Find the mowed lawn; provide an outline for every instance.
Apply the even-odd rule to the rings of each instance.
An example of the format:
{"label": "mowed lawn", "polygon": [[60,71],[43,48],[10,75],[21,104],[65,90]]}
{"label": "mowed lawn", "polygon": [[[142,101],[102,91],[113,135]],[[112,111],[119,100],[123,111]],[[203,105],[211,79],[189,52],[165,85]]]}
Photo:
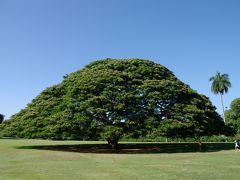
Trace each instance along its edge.
{"label": "mowed lawn", "polygon": [[[71,180],[84,179],[90,180],[93,179],[118,179],[120,180],[125,179],[129,180],[134,179],[192,179],[212,179],[225,179],[229,180],[240,179],[240,152],[235,152],[235,150],[221,150],[210,152],[202,152],[150,153],[132,153],[128,154],[120,153],[85,153],[65,151],[36,149],[30,148],[32,146],[55,145],[92,144],[97,142],[71,141],[58,141],[36,140],[26,140],[0,139],[0,179],[3,180],[7,179],[28,180],[41,179],[45,180],[52,179],[62,180],[67,179]],[[25,148],[22,146],[30,146]]]}

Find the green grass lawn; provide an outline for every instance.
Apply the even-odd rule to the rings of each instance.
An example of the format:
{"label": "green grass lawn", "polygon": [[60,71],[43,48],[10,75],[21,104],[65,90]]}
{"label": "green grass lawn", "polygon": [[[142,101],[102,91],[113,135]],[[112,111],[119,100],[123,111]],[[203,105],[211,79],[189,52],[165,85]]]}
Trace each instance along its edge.
{"label": "green grass lawn", "polygon": [[[160,150],[153,153],[146,151],[146,153],[135,151],[132,153],[126,153],[122,152],[118,153],[97,153],[75,152],[76,148],[81,148],[81,146],[73,146],[79,144],[94,144],[98,142],[66,141],[25,140],[24,140],[0,139],[0,180],[11,179],[30,179],[28,180],[41,179],[45,180],[52,179],[57,179],[62,180],[67,179],[71,180],[80,179],[129,179],[190,179],[223,179],[232,180],[240,178],[240,152],[236,152],[232,149],[226,148],[224,144],[214,144],[219,147],[214,150],[201,152],[181,151],[174,152],[170,150],[160,151]],[[170,144],[156,144],[161,149],[168,149]],[[178,149],[190,148],[185,144],[177,144]],[[141,147],[141,144],[131,146],[132,149]],[[233,146],[233,144],[226,144],[227,147]],[[224,150],[220,150],[222,145]],[[63,146],[54,146],[56,145],[65,145]],[[57,147],[52,149],[48,147]],[[48,148],[38,148],[40,147],[46,147]]]}

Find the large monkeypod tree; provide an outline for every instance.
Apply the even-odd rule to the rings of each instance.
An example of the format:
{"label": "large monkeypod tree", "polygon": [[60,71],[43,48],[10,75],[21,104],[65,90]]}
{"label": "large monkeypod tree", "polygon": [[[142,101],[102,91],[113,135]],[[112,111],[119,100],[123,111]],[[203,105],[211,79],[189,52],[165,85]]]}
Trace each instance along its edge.
{"label": "large monkeypod tree", "polygon": [[3,133],[7,136],[14,136],[28,138],[72,139],[95,139],[105,138],[112,147],[117,148],[118,142],[122,136],[126,136],[135,138],[142,137],[153,131],[159,131],[165,136],[198,136],[206,134],[221,134],[224,124],[220,116],[215,112],[215,108],[211,103],[207,97],[198,94],[187,85],[182,82],[175,77],[172,72],[163,66],[147,60],[137,59],[106,59],[93,62],[88,65],[84,68],[65,77],[62,83],[46,89],[38,96],[25,108],[1,125]]}

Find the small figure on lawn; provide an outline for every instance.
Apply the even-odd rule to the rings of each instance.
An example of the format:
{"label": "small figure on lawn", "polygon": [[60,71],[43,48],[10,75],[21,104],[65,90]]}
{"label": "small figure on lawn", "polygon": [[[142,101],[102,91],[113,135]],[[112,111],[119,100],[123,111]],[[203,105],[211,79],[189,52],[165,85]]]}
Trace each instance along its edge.
{"label": "small figure on lawn", "polygon": [[240,141],[238,140],[236,140],[235,143],[235,150],[236,150],[240,151]]}

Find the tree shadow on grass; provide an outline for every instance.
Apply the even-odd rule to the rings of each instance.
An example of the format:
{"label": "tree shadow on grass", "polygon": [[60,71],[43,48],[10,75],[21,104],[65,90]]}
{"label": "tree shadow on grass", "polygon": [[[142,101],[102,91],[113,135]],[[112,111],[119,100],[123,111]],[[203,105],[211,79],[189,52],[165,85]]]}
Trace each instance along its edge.
{"label": "tree shadow on grass", "polygon": [[89,153],[94,153],[117,154],[140,154],[163,153],[180,153],[203,152],[215,152],[223,150],[233,150],[233,143],[203,143],[201,149],[197,143],[124,143],[126,144],[121,143],[120,145],[119,143],[118,149],[111,149],[109,145],[105,144],[88,144],[66,145],[52,145],[30,146],[19,146],[15,148],[20,149],[33,149],[42,150],[63,151],[68,152]]}

